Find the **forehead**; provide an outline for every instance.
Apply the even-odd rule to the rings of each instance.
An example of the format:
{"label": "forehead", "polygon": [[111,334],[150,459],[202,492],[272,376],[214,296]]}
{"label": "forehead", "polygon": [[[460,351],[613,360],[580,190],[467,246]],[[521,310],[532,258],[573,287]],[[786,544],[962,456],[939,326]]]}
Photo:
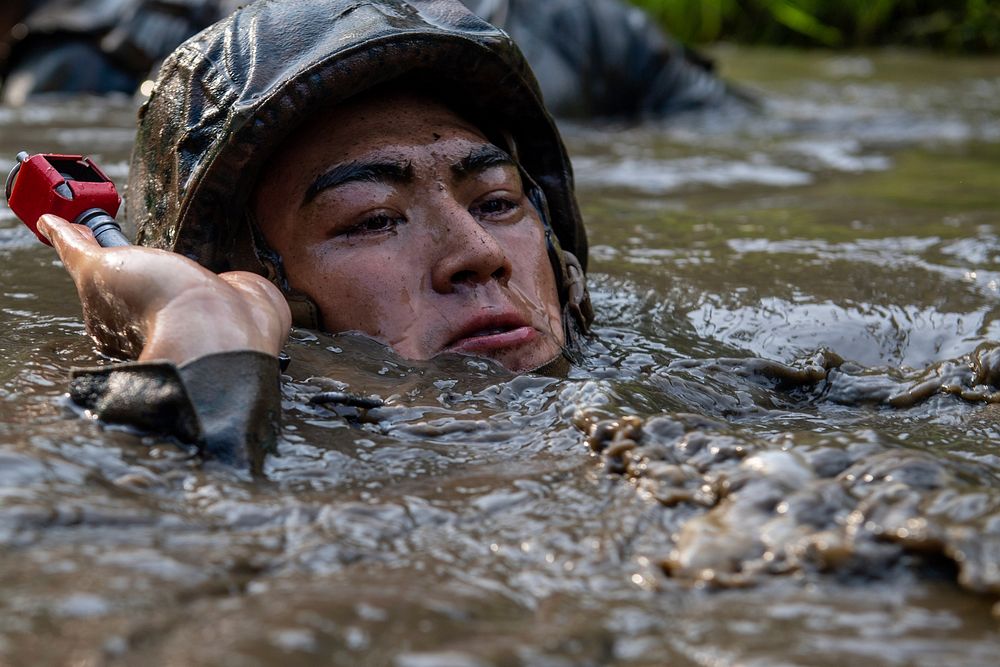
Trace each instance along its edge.
{"label": "forehead", "polygon": [[299,129],[284,145],[281,152],[287,157],[331,159],[346,161],[367,154],[397,147],[420,146],[439,143],[444,146],[457,139],[467,143],[490,143],[481,130],[443,103],[433,98],[408,92],[379,91],[357,98],[320,112]]}

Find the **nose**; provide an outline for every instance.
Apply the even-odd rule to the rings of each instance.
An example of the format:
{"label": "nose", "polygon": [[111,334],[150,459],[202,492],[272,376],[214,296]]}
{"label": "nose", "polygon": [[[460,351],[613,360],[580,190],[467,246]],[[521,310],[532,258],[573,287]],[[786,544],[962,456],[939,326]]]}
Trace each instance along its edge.
{"label": "nose", "polygon": [[500,241],[465,209],[454,210],[441,220],[440,253],[432,271],[432,284],[435,291],[444,294],[453,292],[462,287],[474,287],[494,280],[505,286],[509,280],[512,269],[511,263]]}

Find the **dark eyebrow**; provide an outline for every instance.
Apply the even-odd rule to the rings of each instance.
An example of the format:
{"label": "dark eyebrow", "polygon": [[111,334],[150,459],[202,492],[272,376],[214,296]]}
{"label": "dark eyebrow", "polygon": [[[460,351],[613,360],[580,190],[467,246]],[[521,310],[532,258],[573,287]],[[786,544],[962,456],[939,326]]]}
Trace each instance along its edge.
{"label": "dark eyebrow", "polygon": [[517,166],[512,157],[507,153],[494,145],[486,144],[473,149],[470,154],[451,167],[453,174],[458,178],[466,178],[495,166],[508,166],[513,167]]}
{"label": "dark eyebrow", "polygon": [[324,190],[337,187],[354,182],[387,183],[403,183],[412,181],[414,177],[412,165],[408,162],[359,162],[358,161],[338,165],[320,175],[309,187],[305,194],[302,205],[310,203],[318,194]]}

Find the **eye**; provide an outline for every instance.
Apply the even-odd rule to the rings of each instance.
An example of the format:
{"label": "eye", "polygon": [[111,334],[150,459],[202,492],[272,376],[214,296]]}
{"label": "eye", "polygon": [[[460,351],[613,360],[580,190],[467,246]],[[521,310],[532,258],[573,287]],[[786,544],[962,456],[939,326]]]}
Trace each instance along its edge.
{"label": "eye", "polygon": [[357,223],[337,234],[348,237],[362,235],[375,235],[394,231],[396,227],[406,223],[405,218],[384,213],[379,213],[369,216]]}
{"label": "eye", "polygon": [[492,196],[474,204],[469,210],[471,214],[477,218],[495,221],[502,221],[508,218],[514,213],[520,209],[520,203],[512,198],[503,196]]}

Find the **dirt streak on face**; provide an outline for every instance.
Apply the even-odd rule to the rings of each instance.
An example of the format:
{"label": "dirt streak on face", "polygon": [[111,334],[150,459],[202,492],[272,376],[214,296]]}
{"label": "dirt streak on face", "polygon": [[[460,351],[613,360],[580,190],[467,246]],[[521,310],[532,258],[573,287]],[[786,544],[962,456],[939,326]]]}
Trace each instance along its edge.
{"label": "dirt streak on face", "polygon": [[492,358],[514,372],[536,368],[557,357],[564,341],[559,300],[538,213],[528,200],[518,170],[508,155],[487,140],[481,131],[438,102],[408,93],[381,93],[350,101],[320,115],[300,129],[275,156],[258,186],[253,203],[264,237],[283,259],[290,285],[311,297],[319,306],[326,328],[332,332],[357,331],[383,341],[410,359],[427,359],[446,351]]}

